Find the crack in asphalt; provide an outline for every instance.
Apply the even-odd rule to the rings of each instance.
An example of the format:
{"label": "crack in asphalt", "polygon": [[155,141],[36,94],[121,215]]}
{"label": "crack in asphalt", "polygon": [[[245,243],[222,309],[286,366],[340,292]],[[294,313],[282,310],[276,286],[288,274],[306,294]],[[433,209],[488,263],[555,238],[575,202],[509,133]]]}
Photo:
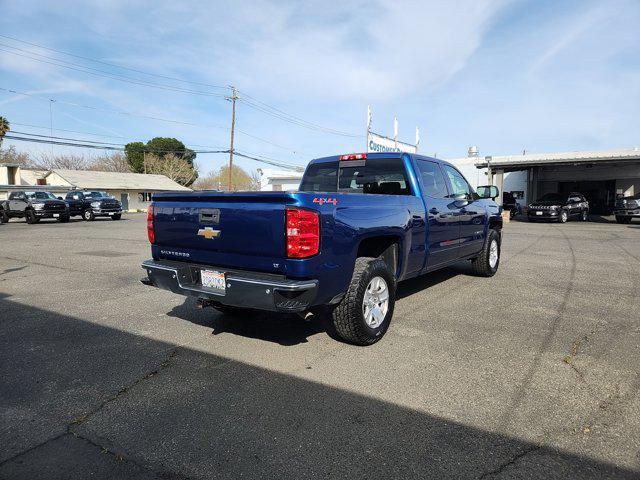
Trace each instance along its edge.
{"label": "crack in asphalt", "polygon": [[492,470],[483,473],[478,479],[481,480],[499,475],[503,472],[509,467],[514,465],[520,460],[526,456],[537,451],[543,447],[540,445],[534,445],[518,453],[506,461],[501,464],[496,468]]}
{"label": "crack in asphalt", "polygon": [[535,375],[540,367],[543,355],[547,352],[562,320],[572,295],[575,288],[576,278],[577,264],[575,252],[570,238],[562,231],[560,231],[567,243],[571,257],[571,264],[568,282],[560,304],[557,309],[548,331],[543,340],[523,380],[514,395],[512,400],[506,409],[498,424],[501,430],[507,425],[512,415],[518,408],[524,400],[527,395],[527,391],[532,382]]}
{"label": "crack in asphalt", "polygon": [[118,390],[118,392],[102,401],[98,406],[86,413],[79,415],[66,425],[63,432],[36,445],[28,448],[0,462],[1,467],[31,452],[69,435],[79,438],[95,446],[100,448],[103,453],[109,453],[119,461],[127,461],[153,473],[163,479],[187,479],[188,477],[183,476],[170,472],[158,472],[137,462],[129,455],[125,452],[119,453],[93,440],[78,433],[74,428],[85,423],[108,405],[127,393],[143,382],[157,375],[169,366],[172,359],[177,356],[177,352],[180,346],[177,346],[170,349],[163,361],[154,369],[146,373],[132,382]]}

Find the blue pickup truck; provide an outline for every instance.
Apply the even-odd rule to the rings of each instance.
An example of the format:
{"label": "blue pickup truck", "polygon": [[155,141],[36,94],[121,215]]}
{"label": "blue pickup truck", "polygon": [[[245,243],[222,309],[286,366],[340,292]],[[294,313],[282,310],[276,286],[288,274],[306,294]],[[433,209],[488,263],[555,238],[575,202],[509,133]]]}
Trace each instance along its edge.
{"label": "blue pickup truck", "polygon": [[197,298],[201,306],[213,306],[223,311],[242,308],[284,312],[330,312],[332,328],[341,339],[353,344],[369,345],[380,339],[388,328],[393,314],[397,282],[425,274],[464,260],[470,260],[475,273],[482,276],[493,276],[499,267],[502,224],[501,208],[493,201],[499,194],[495,186],[478,187],[476,193],[455,166],[435,158],[405,153],[368,153],[326,157],[309,162],[298,192],[245,192],[229,193],[210,191],[155,194],[148,212],[147,227],[153,258],[141,264],[148,276],[143,283]]}

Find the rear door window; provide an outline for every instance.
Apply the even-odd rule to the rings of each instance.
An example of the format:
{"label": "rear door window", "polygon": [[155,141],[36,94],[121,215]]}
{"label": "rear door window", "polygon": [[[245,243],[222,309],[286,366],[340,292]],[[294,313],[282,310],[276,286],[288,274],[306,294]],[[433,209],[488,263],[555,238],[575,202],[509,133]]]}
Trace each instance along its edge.
{"label": "rear door window", "polygon": [[417,162],[417,166],[420,173],[425,195],[435,198],[446,198],[448,195],[448,191],[444,177],[438,163],[426,160],[418,159]]}
{"label": "rear door window", "polygon": [[405,170],[404,163],[401,158],[369,158],[365,160],[344,161],[340,162],[338,191],[346,193],[354,193],[400,195],[411,195],[411,190]]}

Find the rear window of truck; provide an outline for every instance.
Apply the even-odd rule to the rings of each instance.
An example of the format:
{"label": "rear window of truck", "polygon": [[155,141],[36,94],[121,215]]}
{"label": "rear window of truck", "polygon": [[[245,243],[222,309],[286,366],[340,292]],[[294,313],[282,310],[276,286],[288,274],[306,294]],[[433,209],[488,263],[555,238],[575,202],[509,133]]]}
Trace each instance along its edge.
{"label": "rear window of truck", "polygon": [[404,164],[400,158],[376,158],[363,161],[351,161],[320,163],[309,166],[301,184],[300,191],[323,192],[360,193],[371,194],[410,195],[411,191],[406,174]]}

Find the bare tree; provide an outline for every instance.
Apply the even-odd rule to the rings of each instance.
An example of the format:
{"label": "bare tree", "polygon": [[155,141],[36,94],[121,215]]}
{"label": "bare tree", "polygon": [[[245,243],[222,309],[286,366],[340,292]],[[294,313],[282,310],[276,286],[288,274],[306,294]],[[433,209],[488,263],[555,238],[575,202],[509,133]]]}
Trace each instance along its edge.
{"label": "bare tree", "polygon": [[45,153],[41,153],[34,163],[38,167],[51,170],[54,169],[83,170],[88,170],[92,163],[90,159],[82,155],[70,154],[52,155]]}
{"label": "bare tree", "polygon": [[124,154],[119,152],[101,155],[93,159],[89,169],[95,171],[118,172],[127,173],[131,172],[129,164]]}
{"label": "bare tree", "polygon": [[147,154],[145,164],[147,173],[164,175],[182,185],[190,185],[198,177],[197,166],[192,166],[190,162],[171,153],[167,153],[162,157]]}
{"label": "bare tree", "polygon": [[8,149],[0,150],[0,163],[13,164],[17,164],[22,167],[27,168],[33,166],[33,163],[28,153],[24,152],[18,152],[15,147],[16,146],[11,145]]}
{"label": "bare tree", "polygon": [[[228,185],[228,166],[225,165],[216,171],[210,172],[207,176],[200,178],[194,183],[193,188],[197,190],[226,190]],[[257,172],[248,173],[239,166],[233,166],[232,175],[232,188],[236,191],[259,190],[260,186],[260,178]]]}

